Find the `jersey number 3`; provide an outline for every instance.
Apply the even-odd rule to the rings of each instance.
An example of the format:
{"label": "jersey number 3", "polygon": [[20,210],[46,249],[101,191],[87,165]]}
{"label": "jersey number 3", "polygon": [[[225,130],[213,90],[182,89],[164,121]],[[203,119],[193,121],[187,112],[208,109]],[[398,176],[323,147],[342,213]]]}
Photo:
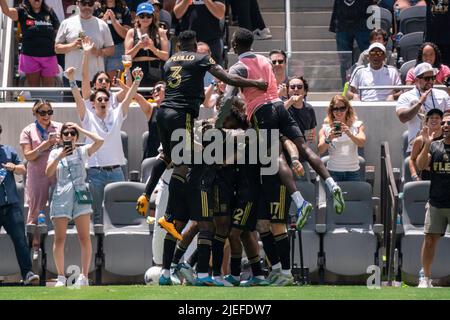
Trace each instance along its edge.
{"label": "jersey number 3", "polygon": [[182,68],[181,66],[177,66],[175,67],[170,67],[170,69],[172,72],[169,77],[168,83],[169,87],[174,88],[178,87],[180,84],[182,79],[180,74],[182,70]]}

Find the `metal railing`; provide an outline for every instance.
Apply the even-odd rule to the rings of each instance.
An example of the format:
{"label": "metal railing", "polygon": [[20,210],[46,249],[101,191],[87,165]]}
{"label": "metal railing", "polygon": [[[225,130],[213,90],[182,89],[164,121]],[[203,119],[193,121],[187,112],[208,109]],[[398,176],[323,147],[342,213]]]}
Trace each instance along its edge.
{"label": "metal railing", "polygon": [[[2,13],[1,18],[2,29],[1,41],[0,43],[2,52],[1,57],[2,68],[3,74],[1,80],[1,87],[10,86],[12,77],[14,71],[13,54],[13,44],[14,38],[13,33],[14,29],[12,20]],[[12,6],[13,2],[12,0],[7,1],[8,6]],[[1,98],[5,98],[3,97],[0,95]]]}
{"label": "metal railing", "polygon": [[291,57],[292,49],[292,45],[291,24],[291,1],[289,0],[285,0],[285,25],[286,29],[285,33],[286,51],[287,57],[289,58]]}
{"label": "metal railing", "polygon": [[[358,88],[359,93],[360,97],[362,91],[373,90],[409,90],[415,88],[415,85],[381,85],[379,86],[362,86]],[[447,86],[443,85],[434,85],[433,87],[434,89],[445,90],[449,89]]]}

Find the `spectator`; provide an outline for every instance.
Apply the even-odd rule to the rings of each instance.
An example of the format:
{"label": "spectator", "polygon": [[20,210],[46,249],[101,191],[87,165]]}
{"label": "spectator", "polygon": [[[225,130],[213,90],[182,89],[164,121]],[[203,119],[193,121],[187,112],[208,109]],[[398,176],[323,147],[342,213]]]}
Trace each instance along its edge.
{"label": "spectator", "polygon": [[[413,144],[411,154],[408,161],[411,177],[413,181],[430,180],[430,168],[427,168],[421,171],[416,169],[416,162],[417,158],[421,151],[424,146],[423,136],[419,135],[419,136],[415,138]],[[433,134],[433,141],[439,140],[443,138],[442,133],[441,123],[443,115],[442,111],[438,109],[432,109],[427,112],[425,120],[425,126],[427,126],[429,130],[430,134]]]}
{"label": "spectator", "polygon": [[442,63],[446,65],[450,65],[450,33],[447,31],[450,30],[450,19],[449,2],[440,0],[426,0],[427,10],[426,14],[426,18],[427,24],[425,30],[425,41],[435,43],[440,49],[442,56]]}
{"label": "spectator", "polygon": [[216,63],[222,65],[222,60],[223,42],[222,37],[223,33],[221,27],[220,20],[224,18],[225,10],[224,0],[206,0],[202,1],[194,0],[177,0],[174,9],[175,17],[180,20],[179,32],[186,30],[192,30],[196,32],[198,41],[204,42],[208,44],[212,52],[212,56]]}
{"label": "spectator", "polygon": [[[386,31],[382,29],[375,29],[371,31],[369,40],[371,44],[375,42],[381,43],[382,44],[386,47],[388,43],[388,35]],[[357,67],[362,65],[367,66],[369,63],[369,51],[365,49],[360,55],[357,64],[356,62]],[[395,61],[392,61],[391,56],[391,52],[387,51],[386,57],[385,64],[391,65],[395,65]]]}
{"label": "spectator", "polygon": [[122,57],[125,53],[124,42],[127,32],[132,27],[131,14],[124,0],[102,0],[100,8],[94,12],[94,16],[100,18],[108,24],[114,44],[114,55],[105,58],[105,70],[111,79],[115,76],[117,70],[123,70]]}
{"label": "spectator", "polygon": [[55,78],[59,72],[57,59],[54,48],[55,40],[55,34],[59,27],[59,21],[54,11],[46,5],[45,0],[37,1],[24,0],[20,6],[15,8],[9,8],[5,0],[0,0],[0,5],[2,12],[14,21],[19,21],[22,29],[22,47],[19,59],[19,72],[25,73],[28,86],[33,87],[51,87],[55,86]]}
{"label": "spectator", "polygon": [[197,118],[199,120],[206,120],[211,118],[215,118],[218,114],[220,109],[220,105],[225,92],[226,84],[218,79],[214,79],[205,91],[205,97],[204,102],[200,105],[199,114]]}
{"label": "spectator", "polygon": [[401,11],[401,10],[414,6],[424,6],[426,5],[426,1],[424,0],[396,0],[394,4],[393,5],[394,9],[397,10]]}
{"label": "spectator", "polygon": [[[0,144],[0,194],[2,195],[0,198],[0,228],[3,227],[13,242],[17,259],[20,269],[21,275],[25,284],[39,284],[39,276],[32,273],[32,264],[29,253],[29,249],[25,233],[24,219],[16,186],[14,174],[25,175],[26,169],[16,151],[11,146]],[[0,124],[0,136],[2,132],[2,128]]]}
{"label": "spectator", "polygon": [[[430,64],[439,71],[436,75],[436,84],[444,84],[445,80],[450,76],[450,68],[446,65],[441,63],[441,54],[439,49],[434,43],[428,42],[424,42],[419,49],[418,56],[416,60],[416,65],[417,65],[423,62],[426,62]],[[414,75],[414,68],[411,68],[408,72],[405,83],[408,85],[414,84],[415,80]]]}
{"label": "spectator", "polygon": [[167,35],[164,29],[159,27],[154,12],[154,7],[149,3],[140,3],[137,9],[137,20],[134,28],[128,31],[125,41],[125,48],[126,54],[131,56],[133,60],[133,68],[138,67],[145,71],[145,77],[142,81],[142,86],[147,87],[153,86],[162,79],[162,64],[169,58],[168,49],[168,42]]}
{"label": "spectator", "polygon": [[369,39],[370,31],[367,26],[367,22],[369,18],[369,13],[367,13],[367,8],[378,1],[370,0],[335,0],[331,18],[329,31],[335,33],[336,33],[336,39],[337,49],[340,53],[341,75],[343,85],[347,78],[346,73],[351,67],[353,59],[352,54],[347,53],[353,51],[353,46],[355,39],[361,52],[365,50],[369,47]]}
{"label": "spectator", "polygon": [[[44,100],[39,100],[33,105],[32,112],[36,119],[34,122],[24,128],[20,135],[20,143],[24,156],[27,161],[26,197],[28,206],[28,213],[27,224],[37,224],[37,218],[40,210],[45,210],[47,202],[49,198],[49,189],[55,182],[55,177],[47,177],[45,174],[45,168],[51,150],[59,141],[58,134],[62,124],[51,120],[54,113],[51,104]],[[34,258],[37,258],[39,247],[39,234],[36,231],[33,242],[34,252]]]}
{"label": "spectator", "polygon": [[385,85],[390,86],[397,85],[401,85],[401,79],[398,71],[395,67],[385,65],[386,51],[385,47],[381,43],[375,42],[369,46],[369,64],[367,67],[361,66],[355,69],[352,74],[349,84],[350,88],[347,92],[347,98],[356,100],[360,99],[362,101],[391,101],[397,98],[401,92],[397,92],[394,90],[383,90],[377,89],[363,90],[360,97],[357,93],[359,88],[363,86],[380,86]]}
{"label": "spectator", "polygon": [[315,142],[316,138],[316,126],[317,124],[315,112],[313,108],[306,100],[309,86],[307,81],[302,77],[297,76],[290,79],[288,83],[288,91],[287,100],[284,101],[284,105],[298,125],[308,142]]}
{"label": "spectator", "polygon": [[171,14],[167,11],[163,9],[163,7],[162,3],[158,0],[150,0],[152,1],[148,1],[153,5],[155,11],[154,12],[155,18],[156,16],[157,21],[159,21],[159,27],[164,29],[165,31],[166,29],[166,33],[170,30],[172,23],[172,18]]}
{"label": "spectator", "polygon": [[[89,159],[87,167],[88,181],[93,198],[94,224],[103,223],[102,214],[102,205],[105,186],[112,182],[124,181],[125,179],[121,166],[125,164],[125,159],[123,151],[121,136],[121,127],[123,122],[127,116],[131,99],[135,96],[139,83],[142,78],[142,72],[135,70],[135,79],[123,102],[116,109],[110,110],[110,96],[109,92],[103,89],[98,89],[92,94],[90,99],[95,110],[94,112],[86,112],[86,106],[75,82],[75,71],[72,67],[65,71],[75,99],[78,116],[82,123],[82,127],[87,130],[97,134],[105,140],[104,145]],[[88,138],[85,142],[90,143],[91,139]]]}
{"label": "spectator", "polygon": [[288,81],[287,72],[287,54],[282,50],[276,49],[269,52],[269,57],[271,61],[273,66],[273,70],[275,75],[278,87],[278,96],[282,99],[287,97],[287,85]]}
{"label": "spectator", "polygon": [[[99,71],[105,70],[104,61],[104,57],[113,56],[114,52],[114,43],[107,23],[98,18],[93,16],[95,0],[79,0],[77,3],[81,14],[70,17],[63,21],[56,37],[56,42],[55,49],[58,54],[65,54],[65,65],[66,69],[72,67],[75,69],[75,80],[81,85],[82,76],[81,72],[82,68],[82,38],[87,36],[94,42],[95,46],[92,52],[92,59],[89,60],[89,79],[93,78],[94,74]],[[65,85],[68,86],[67,78],[64,78]]]}
{"label": "spectator", "polygon": [[[84,130],[74,123],[66,122],[62,127],[60,132],[61,139],[64,144],[60,147],[51,151],[45,171],[46,175],[50,177],[56,174],[57,180],[55,192],[53,194],[50,210],[50,215],[54,225],[55,235],[53,249],[54,259],[58,274],[57,281],[55,287],[66,286],[66,281],[64,263],[64,244],[66,236],[67,225],[70,220],[74,220],[76,227],[81,249],[81,273],[76,281],[75,285],[82,286],[89,286],[88,275],[92,251],[92,246],[90,236],[90,215],[92,212],[92,208],[88,200],[82,201],[78,195],[86,195],[86,199],[89,199],[89,192],[86,185],[86,171],[85,167],[89,158],[100,148],[104,141],[101,137],[94,133]],[[94,142],[80,147],[75,146],[81,132]],[[71,143],[66,147],[66,142]]]}
{"label": "spectator", "polygon": [[250,0],[246,1],[238,0],[233,0],[233,7],[237,13],[238,23],[239,27],[245,28],[253,32],[255,40],[264,40],[273,38],[270,31],[266,26],[263,18],[261,14],[257,0]]}
{"label": "spectator", "polygon": [[360,168],[358,154],[358,149],[364,146],[366,139],[363,122],[358,120],[356,113],[347,99],[341,95],[337,95],[332,98],[327,111],[327,116],[324,121],[322,128],[319,132],[319,141],[318,148],[320,155],[328,151],[329,157],[327,168],[335,181],[359,181],[363,178],[360,175]]}
{"label": "spectator", "polygon": [[[206,54],[210,56],[211,56],[211,51],[207,43],[203,42],[198,42],[197,45],[197,53]],[[206,87],[210,86],[213,81],[215,81],[214,75],[213,77],[211,74],[212,73],[206,72],[204,79],[204,86]]]}
{"label": "spectator", "polygon": [[429,133],[428,127],[424,127],[421,133],[424,144],[423,148],[417,159],[417,165],[419,170],[423,170],[428,167],[430,168],[430,180],[429,199],[424,224],[425,226],[424,231],[425,235],[422,250],[421,257],[424,274],[424,279],[420,281],[419,288],[428,288],[433,287],[430,279],[431,267],[436,247],[440,237],[444,235],[449,224],[450,202],[450,163],[449,159],[450,137],[450,113],[445,113],[441,123],[444,139],[433,142],[434,135]]}
{"label": "spectator", "polygon": [[450,97],[445,91],[433,89],[433,85],[437,71],[429,63],[423,62],[415,67],[414,71],[415,83],[415,88],[412,89],[404,93],[399,97],[396,108],[396,113],[400,121],[407,124],[408,128],[408,145],[407,152],[410,153],[412,146],[412,142],[420,131],[422,122],[427,112],[432,109],[438,109],[444,112],[450,109]]}

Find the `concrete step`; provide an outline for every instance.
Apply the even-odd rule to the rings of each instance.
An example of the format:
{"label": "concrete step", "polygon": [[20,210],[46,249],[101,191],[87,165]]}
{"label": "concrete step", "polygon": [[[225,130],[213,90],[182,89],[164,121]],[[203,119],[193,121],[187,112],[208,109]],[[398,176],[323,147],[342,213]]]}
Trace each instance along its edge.
{"label": "concrete step", "polygon": [[[331,39],[324,39],[320,40],[292,40],[292,51],[336,51],[336,41]],[[260,52],[269,52],[270,50],[279,48],[284,49],[286,48],[286,42],[283,38],[283,40],[258,40],[254,41],[253,46],[253,50]]]}
{"label": "concrete step", "polygon": [[329,92],[331,91],[342,92],[342,83],[340,78],[335,78],[331,79],[325,78],[316,78],[312,79],[308,79],[309,86],[309,90],[311,91],[318,92]]}
{"label": "concrete step", "polygon": [[[331,10],[333,6],[333,0],[291,0],[291,11],[301,11],[323,9],[327,9]],[[284,1],[278,0],[258,0],[258,4],[261,11],[285,11],[285,5]]]}
{"label": "concrete step", "polygon": [[340,77],[340,65],[324,66],[304,66],[299,64],[295,64],[295,61],[290,61],[288,73],[293,76],[298,74],[299,76],[303,75],[307,80],[315,78],[320,78],[335,79]]}
{"label": "concrete step", "polygon": [[[335,39],[335,34],[328,31],[329,27],[327,26],[307,26],[297,27],[297,26],[291,29],[291,33],[292,39],[297,40],[307,40],[330,39]],[[285,34],[286,30],[284,26],[271,26],[270,30],[274,40],[280,40],[285,39]],[[230,35],[232,35],[237,28],[235,25],[230,28]]]}
{"label": "concrete step", "polygon": [[[291,12],[291,26],[329,26],[331,18],[331,11],[315,11],[311,12]],[[263,12],[262,14],[266,25],[270,27],[273,26],[285,26],[285,12]]]}
{"label": "concrete step", "polygon": [[[336,91],[327,91],[319,92],[315,91],[317,92],[308,92],[307,99],[307,101],[331,101],[331,100],[336,94],[340,94],[342,92]],[[318,122],[322,121],[324,119],[317,119]]]}

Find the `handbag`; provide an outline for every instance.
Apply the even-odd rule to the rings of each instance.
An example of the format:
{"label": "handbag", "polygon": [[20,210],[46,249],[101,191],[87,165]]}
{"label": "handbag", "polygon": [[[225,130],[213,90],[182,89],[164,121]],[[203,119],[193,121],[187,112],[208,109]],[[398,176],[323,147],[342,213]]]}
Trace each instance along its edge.
{"label": "handbag", "polygon": [[[75,196],[78,204],[92,204],[93,200],[92,195],[87,186],[85,190],[76,190],[71,171],[69,166],[67,166],[67,168],[69,172],[70,179],[72,183],[75,192]],[[79,151],[77,148],[77,153],[80,159]],[[64,168],[64,164],[62,160],[61,163]]]}

